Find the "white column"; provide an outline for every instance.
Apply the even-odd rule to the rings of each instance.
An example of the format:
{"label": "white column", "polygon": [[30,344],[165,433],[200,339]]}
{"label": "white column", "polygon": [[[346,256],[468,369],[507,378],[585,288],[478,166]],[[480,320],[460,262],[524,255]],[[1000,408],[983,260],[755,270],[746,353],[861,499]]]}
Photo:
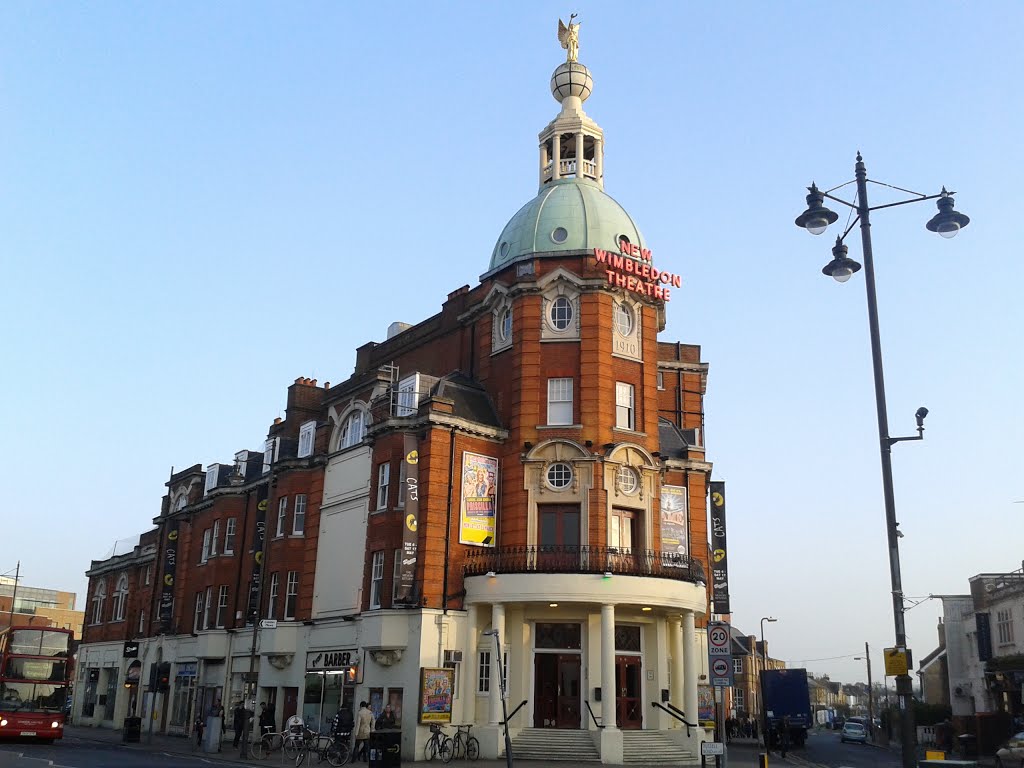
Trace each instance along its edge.
{"label": "white column", "polygon": [[479,635],[477,627],[478,617],[478,607],[474,604],[467,607],[466,621],[460,644],[464,655],[460,670],[460,676],[459,689],[461,693],[462,707],[462,713],[461,718],[463,722],[475,722],[475,696],[476,686],[475,677],[477,670],[478,639]]}
{"label": "white column", "polygon": [[501,678],[502,670],[498,651],[499,647],[503,647],[506,641],[505,632],[505,612],[503,604],[495,603],[492,607],[491,629],[498,631],[498,645],[495,646],[493,637],[489,637],[491,657],[491,671],[489,685],[490,724],[499,724],[502,720],[501,685]]}
{"label": "white column", "polygon": [[601,138],[595,137],[595,152],[596,174],[598,182],[603,190],[603,139]]}
{"label": "white column", "polygon": [[545,168],[549,160],[549,156],[546,141],[540,144],[540,158],[539,179],[539,183],[542,187],[545,181]]}
{"label": "white column", "polygon": [[683,699],[683,709],[689,722],[696,723],[699,711],[698,696],[698,671],[700,667],[699,661],[696,657],[695,619],[693,611],[685,610],[682,615],[682,648],[685,667],[684,674]]}
{"label": "white column", "polygon": [[582,131],[576,134],[576,140],[575,144],[576,154],[576,178],[580,179],[584,177],[584,169],[583,165],[584,155],[584,136]]}
{"label": "white column", "polygon": [[552,180],[556,180],[560,178],[560,165],[561,155],[560,134],[556,133],[552,138],[553,153],[552,162],[553,160],[552,171]]}
{"label": "white column", "polygon": [[[669,649],[671,657],[670,677],[671,675],[670,698],[673,705],[683,709],[685,700],[684,685],[684,669],[689,669],[689,664],[684,666],[684,654],[681,622],[680,618],[673,618],[668,622],[669,642]],[[691,717],[688,711],[686,716]]]}
{"label": "white column", "polygon": [[604,604],[601,608],[601,663],[602,685],[602,724],[606,730],[616,729],[616,688],[615,645],[615,606],[611,604]]}

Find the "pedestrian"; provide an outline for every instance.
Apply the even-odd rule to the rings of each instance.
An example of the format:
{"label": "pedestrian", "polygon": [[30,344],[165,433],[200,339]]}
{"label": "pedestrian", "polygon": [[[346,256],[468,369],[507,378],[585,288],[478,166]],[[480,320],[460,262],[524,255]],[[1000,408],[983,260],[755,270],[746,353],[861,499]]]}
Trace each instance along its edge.
{"label": "pedestrian", "polygon": [[264,734],[273,732],[274,728],[274,724],[272,714],[268,709],[265,702],[260,702],[260,712],[258,721],[260,729],[259,737],[261,738]]}
{"label": "pedestrian", "polygon": [[225,711],[220,699],[216,699],[211,713],[213,717],[219,720],[219,732],[217,735],[217,751],[222,752],[222,744],[225,731],[224,723]]}
{"label": "pedestrian", "polygon": [[247,713],[243,702],[240,698],[233,709],[233,727],[234,733],[233,746],[237,748],[239,745],[243,731],[246,725]]}
{"label": "pedestrian", "polygon": [[356,718],[355,731],[355,747],[353,757],[353,761],[362,759],[364,762],[368,762],[368,742],[373,726],[373,714],[366,701],[361,701],[359,710]]}
{"label": "pedestrian", "polygon": [[387,704],[384,708],[380,715],[377,719],[375,725],[375,730],[379,730],[394,729],[396,726],[396,720],[395,715],[390,704]]}
{"label": "pedestrian", "polygon": [[790,720],[789,716],[784,716],[781,727],[781,731],[779,735],[780,739],[780,757],[785,758],[789,744],[790,736]]}

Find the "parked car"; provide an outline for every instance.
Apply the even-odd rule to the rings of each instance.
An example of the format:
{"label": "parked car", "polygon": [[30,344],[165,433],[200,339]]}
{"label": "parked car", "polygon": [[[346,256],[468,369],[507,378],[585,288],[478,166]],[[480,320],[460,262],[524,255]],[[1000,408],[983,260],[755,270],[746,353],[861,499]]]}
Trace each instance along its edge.
{"label": "parked car", "polygon": [[1019,732],[1013,736],[1001,747],[997,750],[996,757],[996,764],[997,768],[1024,768],[1024,732]]}
{"label": "parked car", "polygon": [[840,730],[843,726],[845,721],[843,717],[838,716],[833,720],[832,727],[835,730]]}
{"label": "parked car", "polygon": [[841,743],[851,742],[866,743],[867,733],[865,726],[860,723],[850,722],[846,722],[842,728],[841,739]]}

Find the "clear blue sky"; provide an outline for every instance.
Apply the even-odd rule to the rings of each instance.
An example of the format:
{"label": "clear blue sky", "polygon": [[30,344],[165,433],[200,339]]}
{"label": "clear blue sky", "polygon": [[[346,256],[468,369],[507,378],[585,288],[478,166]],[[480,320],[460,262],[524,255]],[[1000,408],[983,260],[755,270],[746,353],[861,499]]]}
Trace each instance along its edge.
{"label": "clear blue sky", "polygon": [[[874,179],[929,194],[948,184],[973,223],[950,242],[924,231],[932,202],[880,212],[873,227],[890,419],[895,434],[911,434],[918,405],[930,408],[926,441],[896,446],[894,464],[906,594],[962,593],[973,573],[1018,569],[1024,552],[1021,391],[1021,237],[1024,118],[1020,95],[1024,6],[1017,2],[796,3],[476,3],[7,3],[0,5],[0,257],[3,279],[2,449],[5,533],[0,542],[0,573],[21,560],[26,583],[85,591],[84,568],[155,517],[170,467],[229,460],[239,448],[257,449],[296,376],[341,381],[352,372],[356,345],[384,337],[389,321],[420,321],[437,311],[448,291],[479,279],[505,221],[536,192],[536,134],[556,113],[547,78],[564,56],[555,38],[558,14],[581,13],[581,58],[596,78],[587,112],[607,131],[606,187],[639,222],[660,265],[685,276],[670,305],[665,339],[701,344],[710,369],[706,440],[716,477],[727,481],[735,623],[756,634],[761,616],[778,616],[767,632],[774,654],[845,681],[863,679],[863,664],[849,659],[871,642],[876,670],[893,633],[863,278],[839,285],[820,275],[836,233],[813,238],[792,225],[810,181],[831,187],[851,179],[857,149]],[[907,614],[911,645],[919,659],[935,647],[937,604],[931,600]],[[879,186],[871,202],[895,199]]]}

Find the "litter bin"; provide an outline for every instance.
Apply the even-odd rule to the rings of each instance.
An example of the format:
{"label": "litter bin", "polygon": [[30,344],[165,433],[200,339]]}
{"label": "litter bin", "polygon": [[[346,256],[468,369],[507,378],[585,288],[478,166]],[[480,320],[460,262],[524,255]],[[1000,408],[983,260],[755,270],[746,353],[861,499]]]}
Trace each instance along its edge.
{"label": "litter bin", "polygon": [[141,735],[141,727],[142,719],[139,717],[126,717],[123,724],[122,739],[124,743],[140,743]]}
{"label": "litter bin", "polygon": [[401,730],[383,730],[371,732],[369,742],[369,768],[401,768]]}
{"label": "litter bin", "polygon": [[959,746],[960,755],[964,758],[975,758],[978,756],[977,743],[977,739],[975,735],[971,734],[961,734],[957,739]]}

